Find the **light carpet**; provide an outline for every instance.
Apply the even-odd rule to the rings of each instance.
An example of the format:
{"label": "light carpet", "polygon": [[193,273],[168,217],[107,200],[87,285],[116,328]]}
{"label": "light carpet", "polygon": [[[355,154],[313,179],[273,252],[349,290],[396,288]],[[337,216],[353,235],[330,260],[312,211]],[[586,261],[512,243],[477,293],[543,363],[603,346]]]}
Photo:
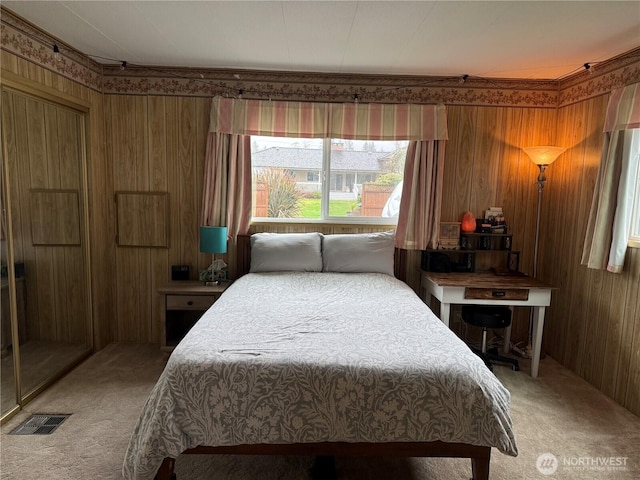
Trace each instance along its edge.
{"label": "light carpet", "polygon": [[[145,400],[165,364],[165,358],[155,345],[112,344],[94,355],[54,385],[3,426],[0,441],[0,477],[4,480],[91,480],[120,478],[124,453],[132,431]],[[528,373],[528,366],[524,361],[520,373],[496,365],[494,372],[512,393],[512,415],[520,455],[515,458],[492,451],[491,480],[542,479],[580,480],[587,479],[619,480],[640,478],[640,419],[552,360],[548,357],[541,361],[539,378],[533,380]],[[309,457],[269,457],[181,455],[176,462],[177,480],[306,480],[313,460]],[[461,459],[337,458],[336,463],[339,480],[440,480],[469,479],[471,475],[470,461]],[[26,436],[7,435],[11,430],[33,413],[68,413],[72,414],[52,435]]]}

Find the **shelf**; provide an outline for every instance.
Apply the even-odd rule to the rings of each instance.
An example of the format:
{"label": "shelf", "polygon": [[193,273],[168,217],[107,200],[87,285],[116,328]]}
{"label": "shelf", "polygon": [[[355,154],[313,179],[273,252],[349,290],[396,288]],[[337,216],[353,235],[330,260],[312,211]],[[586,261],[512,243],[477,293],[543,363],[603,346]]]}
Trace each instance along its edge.
{"label": "shelf", "polygon": [[463,232],[462,231],[461,236],[471,236],[476,237],[474,236],[481,237],[485,236],[492,237],[512,237],[513,235],[514,234],[498,233],[486,233],[472,232],[466,233],[468,232]]}
{"label": "shelf", "polygon": [[[516,271],[519,258],[519,252],[512,252],[512,234],[504,233],[486,233],[471,232],[467,233],[460,233],[460,244],[458,249],[428,249],[422,252],[421,266],[423,270],[434,272],[474,272],[476,268],[476,255],[481,254],[507,254],[503,264],[491,267],[501,269],[510,268],[515,265]],[[485,266],[486,260],[494,261],[498,258],[486,257],[477,264]]]}
{"label": "shelf", "polygon": [[460,245],[463,250],[486,251],[502,251],[504,252],[511,251],[513,234],[478,233],[461,233]]}

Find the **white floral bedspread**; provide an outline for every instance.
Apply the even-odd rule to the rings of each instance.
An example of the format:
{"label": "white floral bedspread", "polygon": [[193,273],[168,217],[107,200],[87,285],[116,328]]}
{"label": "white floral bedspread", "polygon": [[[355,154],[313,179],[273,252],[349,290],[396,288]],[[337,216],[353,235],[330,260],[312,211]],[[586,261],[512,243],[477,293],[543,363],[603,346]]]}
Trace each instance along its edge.
{"label": "white floral bedspread", "polygon": [[201,445],[207,446],[327,442],[377,442],[444,441],[495,447],[505,454],[518,455],[509,415],[510,394],[477,356],[440,321],[408,286],[393,277],[378,274],[300,273],[252,273],[239,278],[203,316],[173,352],[143,410],[127,450],[123,470],[125,479],[152,479],[165,456],[176,458],[183,450]]}

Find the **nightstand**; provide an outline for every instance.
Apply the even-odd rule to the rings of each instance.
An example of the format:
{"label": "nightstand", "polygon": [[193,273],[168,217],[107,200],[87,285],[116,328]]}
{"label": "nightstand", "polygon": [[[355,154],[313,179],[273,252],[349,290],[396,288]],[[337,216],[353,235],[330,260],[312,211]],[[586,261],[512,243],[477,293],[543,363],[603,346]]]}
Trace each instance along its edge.
{"label": "nightstand", "polygon": [[210,306],[215,302],[232,282],[223,282],[215,286],[207,286],[201,281],[176,281],[168,284],[158,289],[158,293],[162,294],[164,298],[164,307],[161,322],[161,351],[171,352],[179,342]]}

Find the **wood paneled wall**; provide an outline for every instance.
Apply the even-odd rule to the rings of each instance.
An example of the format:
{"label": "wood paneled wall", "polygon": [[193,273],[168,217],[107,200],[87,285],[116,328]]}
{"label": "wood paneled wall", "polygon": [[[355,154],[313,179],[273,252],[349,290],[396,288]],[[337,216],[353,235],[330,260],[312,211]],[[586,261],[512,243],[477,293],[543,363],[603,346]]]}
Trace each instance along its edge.
{"label": "wood paneled wall", "polygon": [[[110,194],[112,199],[115,191],[167,192],[169,197],[169,248],[149,248],[116,246],[113,257],[115,285],[115,315],[110,334],[113,341],[138,342],[159,342],[162,297],[156,293],[158,288],[170,280],[171,265],[191,265],[191,278],[196,280],[198,269],[206,267],[211,257],[199,252],[198,233],[206,139],[208,129],[210,100],[201,98],[146,96],[126,96],[106,95],[104,99],[106,143],[112,181]],[[116,231],[112,216],[112,232]]]}
{"label": "wood paneled wall", "polygon": [[[503,208],[509,231],[513,236],[512,250],[521,252],[520,271],[532,274],[537,198],[537,187],[535,182],[539,172],[521,148],[526,146],[555,144],[556,114],[555,109],[531,108],[448,106],[449,140],[446,147],[446,160],[444,178],[442,221],[460,221],[464,212],[471,211],[477,218],[481,218],[485,210],[492,206],[499,206]],[[528,324],[528,309],[515,309],[512,337],[514,343],[527,340]],[[507,256],[503,253],[483,253],[476,254],[476,268],[485,270],[493,266],[505,266]],[[455,308],[452,321],[459,321]]]}
{"label": "wood paneled wall", "polygon": [[[538,276],[560,287],[554,294],[545,325],[544,348],[549,354],[635,413],[640,415],[640,308],[636,299],[640,296],[640,251],[629,251],[629,266],[621,276],[590,270],[578,264],[598,164],[605,95],[557,109],[547,108],[449,105],[449,130],[446,154],[445,185],[442,220],[457,220],[468,209],[478,216],[489,206],[502,206],[513,237],[513,248],[522,252],[520,269],[531,274],[537,198],[537,169],[520,148],[538,144],[556,144],[572,147],[547,170],[548,181],[544,191]],[[112,341],[158,342],[161,300],[154,290],[169,279],[171,264],[191,264],[193,278],[211,259],[198,251],[198,231],[203,164],[208,120],[209,99],[196,97],[135,95],[103,95],[16,57],[2,52],[2,67],[25,79],[90,104],[90,226],[92,253],[94,324],[97,349]],[[115,190],[169,192],[170,244],[168,249],[117,247],[115,243]],[[410,253],[408,260],[408,283],[418,291],[420,254]],[[514,341],[525,340],[528,326],[527,315],[523,310],[515,316]],[[287,231],[290,227],[279,225],[255,225],[254,230]],[[503,260],[489,253],[481,262],[485,267]],[[305,225],[302,230],[317,229]]]}
{"label": "wood paneled wall", "polygon": [[558,113],[558,144],[570,147],[548,170],[541,233],[540,277],[561,288],[554,295],[545,325],[544,347],[548,354],[634,413],[640,413],[640,249],[628,249],[623,273],[617,274],[585,268],[580,262],[591,202],[599,167],[603,137],[602,131],[608,94],[561,108]]}
{"label": "wood paneled wall", "polygon": [[[199,223],[200,200],[209,106],[209,99],[180,97],[128,96],[105,95],[105,126],[107,141],[107,155],[111,160],[114,190],[145,191],[168,191],[170,196],[171,240],[169,250],[119,247],[115,251],[116,285],[116,320],[111,333],[116,341],[157,341],[161,304],[156,289],[169,278],[170,265],[187,263],[192,269],[191,278],[196,278],[197,270],[205,267],[210,258],[198,252],[197,228]],[[447,144],[443,220],[458,220],[464,211],[471,210],[479,217],[489,206],[502,205],[514,231],[514,248],[523,250],[522,264],[525,268],[532,260],[531,247],[535,220],[536,188],[534,183],[537,173],[535,167],[521,150],[519,146],[553,142],[556,114],[554,109],[542,109],[495,107],[456,107],[449,108],[450,140]],[[326,233],[380,231],[380,227],[337,226],[325,225],[260,224],[252,227],[252,231],[322,231]],[[407,281],[418,292],[420,252],[411,252],[408,258]],[[524,320],[518,322],[513,335],[525,341],[528,324],[525,312],[519,312]],[[504,265],[504,254],[489,254],[479,261],[487,268],[493,264]],[[234,265],[234,250],[232,246],[225,260]]]}

